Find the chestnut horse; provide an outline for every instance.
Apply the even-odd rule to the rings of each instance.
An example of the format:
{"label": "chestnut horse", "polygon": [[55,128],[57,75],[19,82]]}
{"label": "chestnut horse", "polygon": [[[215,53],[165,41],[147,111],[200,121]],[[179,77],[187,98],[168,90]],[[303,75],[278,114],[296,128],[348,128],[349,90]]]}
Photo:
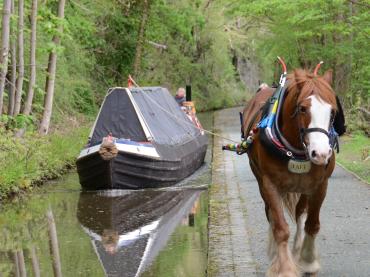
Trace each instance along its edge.
{"label": "chestnut horse", "polygon": [[[329,128],[333,122],[333,117],[337,110],[336,96],[331,86],[332,74],[329,70],[322,76],[317,75],[317,67],[314,73],[300,69],[295,69],[287,78],[287,83],[284,100],[280,111],[278,123],[282,135],[292,148],[303,153],[311,167],[307,173],[294,173],[288,170],[288,161],[271,152],[266,146],[261,138],[261,129],[256,126],[261,119],[261,108],[268,101],[275,91],[271,88],[267,87],[262,88],[246,106],[243,113],[243,123],[244,137],[253,136],[253,143],[248,149],[249,162],[252,170],[258,182],[260,193],[264,201],[266,214],[270,228],[268,253],[271,259],[271,263],[266,276],[300,276],[300,272],[316,275],[320,268],[317,251],[315,245],[315,239],[320,229],[319,212],[327,191],[328,181],[335,167],[335,155],[330,143]],[[288,247],[289,227],[284,215],[284,205],[295,220],[297,226],[292,253]]]}

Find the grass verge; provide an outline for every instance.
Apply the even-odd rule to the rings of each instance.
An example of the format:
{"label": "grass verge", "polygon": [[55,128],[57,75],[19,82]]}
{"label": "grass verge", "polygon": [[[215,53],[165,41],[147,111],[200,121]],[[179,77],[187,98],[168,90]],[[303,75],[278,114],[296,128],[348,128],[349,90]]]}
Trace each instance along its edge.
{"label": "grass verge", "polygon": [[88,135],[89,127],[73,127],[68,130],[57,131],[47,136],[41,136],[35,133],[27,133],[23,138],[15,138],[13,133],[2,131],[0,129],[0,199],[16,194],[22,191],[31,190],[34,185],[40,183],[45,180],[59,177],[67,169],[74,166],[75,160],[80,150],[85,143]]}
{"label": "grass verge", "polygon": [[336,158],[339,163],[348,170],[353,172],[368,183],[370,184],[370,138],[361,133],[354,133],[352,134],[341,137],[340,152]]}

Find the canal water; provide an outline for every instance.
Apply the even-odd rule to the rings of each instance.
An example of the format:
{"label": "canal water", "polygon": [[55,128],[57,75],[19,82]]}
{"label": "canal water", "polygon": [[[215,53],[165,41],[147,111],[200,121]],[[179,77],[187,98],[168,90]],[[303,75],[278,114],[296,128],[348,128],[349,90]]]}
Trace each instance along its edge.
{"label": "canal water", "polygon": [[[208,240],[207,234],[208,214],[208,198],[207,187],[211,181],[211,172],[210,168],[212,143],[211,137],[204,167],[175,187],[135,191],[122,190],[85,192],[81,191],[77,174],[73,172],[56,181],[52,181],[37,189],[29,196],[20,200],[16,199],[0,207],[0,277],[11,276],[141,276],[149,277],[176,276],[200,277],[206,275]],[[206,113],[199,116],[204,128],[212,129],[213,121],[213,113]]]}

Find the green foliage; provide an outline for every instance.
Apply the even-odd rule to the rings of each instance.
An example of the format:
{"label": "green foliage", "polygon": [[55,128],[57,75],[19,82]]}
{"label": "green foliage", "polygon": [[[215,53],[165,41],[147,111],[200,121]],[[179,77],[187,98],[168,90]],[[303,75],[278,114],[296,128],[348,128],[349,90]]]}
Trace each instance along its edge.
{"label": "green foliage", "polygon": [[88,128],[74,128],[67,133],[56,133],[47,137],[43,137],[31,132],[27,133],[23,138],[15,138],[12,132],[8,132],[0,129],[0,198],[11,193],[17,192],[21,189],[30,189],[32,182],[46,178],[59,176],[67,164],[73,165],[78,152],[82,147],[87,136]]}
{"label": "green foliage", "polygon": [[[16,251],[23,250],[25,258],[25,266],[27,270],[27,275],[32,275],[32,265],[30,257],[30,250],[32,246],[35,250],[39,267],[42,276],[49,276],[53,270],[52,265],[53,257],[50,251],[48,222],[46,216],[47,211],[52,210],[56,224],[60,258],[63,276],[103,276],[104,272],[93,248],[89,237],[80,226],[76,214],[79,197],[79,192],[75,190],[79,186],[77,174],[70,174],[59,183],[53,182],[52,187],[38,189],[37,193],[29,194],[25,202],[25,197],[15,198],[12,202],[2,206],[2,211],[0,215],[0,254],[0,274],[3,276],[10,276],[14,275],[14,264],[13,255]],[[73,193],[67,190],[69,188],[73,189]],[[60,193],[53,193],[54,189]]]}
{"label": "green foliage", "polygon": [[343,0],[329,1],[315,0],[303,1],[251,0],[229,5],[228,13],[231,19],[241,18],[243,27],[239,32],[247,34],[254,45],[249,51],[250,55],[258,58],[262,66],[262,74],[266,80],[272,81],[275,69],[276,56],[283,56],[289,68],[304,67],[312,70],[320,60],[324,61],[322,73],[326,69],[334,69],[333,87],[344,103],[346,108],[352,113],[359,107],[370,109],[370,89],[369,85],[370,75],[370,46],[368,42],[370,33],[369,22],[370,18],[369,5],[367,1],[349,1]]}
{"label": "green foliage", "polygon": [[11,129],[11,130],[24,128],[33,129],[34,125],[34,116],[30,115],[19,114],[15,117],[7,115],[1,115],[0,118],[0,127]]}
{"label": "green foliage", "polygon": [[[52,130],[69,124],[67,119],[77,117],[94,115],[108,88],[114,86],[126,86],[128,74],[132,73],[137,49],[139,31],[143,14],[143,0],[118,1],[114,0],[81,0],[67,1],[65,8],[65,19],[59,19],[56,15],[58,0],[43,1],[38,7],[36,60],[37,66],[37,76],[31,116],[18,115],[14,118],[3,115],[0,120],[1,141],[0,146],[0,193],[4,194],[18,190],[17,184],[22,188],[29,187],[31,182],[45,176],[57,174],[66,162],[72,160],[84,142],[84,138],[74,141],[79,131],[65,132],[64,136],[53,134],[47,138],[40,137],[33,132],[37,125],[43,111],[45,81],[47,76],[46,71],[50,52],[57,52],[57,64],[52,122]],[[222,12],[222,6],[215,3],[205,6],[209,2],[204,0],[190,1],[150,0],[149,15],[145,30],[144,44],[139,75],[134,77],[140,85],[165,86],[172,91],[191,83],[194,97],[198,110],[215,109],[239,103],[242,98],[242,86],[236,77],[235,69],[232,63],[228,35],[221,26],[226,20]],[[25,81],[23,94],[23,102],[26,94],[29,76],[30,22],[25,20]],[[16,40],[17,15],[13,15],[11,21],[13,30],[12,38]],[[25,19],[29,18],[31,11],[31,0],[25,0]],[[19,139],[13,137],[18,129],[26,129],[26,135]],[[165,51],[152,46],[149,41],[169,46]],[[57,46],[51,40],[56,34],[61,38],[61,45]],[[63,25],[63,34],[58,28]]]}
{"label": "green foliage", "polygon": [[199,205],[194,215],[194,226],[182,224],[177,227],[171,236],[167,244],[167,247],[160,251],[154,262],[148,267],[142,275],[144,277],[161,276],[165,277],[178,276],[203,276],[207,268],[207,258],[208,238],[207,234],[208,214],[208,198],[206,193],[202,193],[198,201]]}
{"label": "green foliage", "polygon": [[232,56],[230,51],[228,34],[223,30],[223,24],[226,20],[222,12],[222,7],[215,3],[205,7],[207,1],[185,1],[173,3],[169,1],[153,1],[151,8],[151,13],[147,31],[147,40],[156,42],[168,46],[165,50],[156,48],[149,44],[146,45],[142,69],[139,76],[141,83],[167,86],[170,90],[175,91],[178,87],[192,84],[196,105],[198,110],[214,109],[234,105],[242,100],[242,93],[244,89],[236,77],[236,71],[232,63]]}
{"label": "green foliage", "polygon": [[[58,53],[54,104],[52,124],[57,124],[63,121],[63,117],[79,113],[91,115],[96,111],[108,88],[114,86],[126,86],[127,76],[132,73],[137,48],[139,31],[143,14],[143,0],[118,1],[114,0],[81,0],[67,1],[65,8],[65,19],[59,19],[56,15],[58,0],[44,2],[38,6],[37,27],[37,76],[33,106],[33,120],[39,121],[43,110],[44,90],[49,52]],[[239,103],[242,99],[243,87],[236,76],[236,71],[233,65],[228,36],[223,27],[226,20],[222,10],[223,4],[203,0],[174,2],[169,0],[150,0],[149,17],[145,30],[144,46],[139,75],[135,77],[140,85],[164,85],[172,91],[186,84],[192,84],[195,100],[200,110],[218,108]],[[25,81],[23,99],[27,89],[29,73],[29,49],[30,21],[25,20]],[[13,29],[12,38],[16,40],[17,14],[12,16],[11,24]],[[31,0],[25,0],[25,18],[29,18],[31,11]],[[156,48],[148,42],[160,43],[169,46],[166,50]],[[57,46],[51,39],[56,35],[60,37],[61,45]],[[63,33],[59,31],[59,26],[63,26]]]}
{"label": "green foliage", "polygon": [[341,147],[339,155],[337,155],[337,161],[346,168],[351,171],[355,173],[366,181],[370,184],[370,138],[359,132],[355,132],[352,136],[346,136],[341,139]]}

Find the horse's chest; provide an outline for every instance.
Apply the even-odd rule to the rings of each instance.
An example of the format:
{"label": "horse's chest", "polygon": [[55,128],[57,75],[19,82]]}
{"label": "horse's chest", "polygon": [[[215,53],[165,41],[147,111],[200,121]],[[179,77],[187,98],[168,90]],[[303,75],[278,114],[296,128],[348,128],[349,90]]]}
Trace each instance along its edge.
{"label": "horse's chest", "polygon": [[280,186],[279,186],[283,192],[293,192],[307,194],[311,194],[317,190],[319,186],[323,184],[322,180],[318,180],[313,178],[308,174],[287,174],[287,175],[279,177],[280,182]]}

